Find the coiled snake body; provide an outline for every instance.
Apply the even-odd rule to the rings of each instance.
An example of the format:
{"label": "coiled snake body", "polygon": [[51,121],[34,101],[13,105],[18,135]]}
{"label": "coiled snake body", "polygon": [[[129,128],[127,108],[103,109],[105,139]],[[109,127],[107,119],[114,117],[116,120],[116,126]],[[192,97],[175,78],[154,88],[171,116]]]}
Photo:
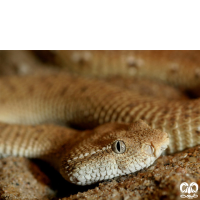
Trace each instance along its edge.
{"label": "coiled snake body", "polygon": [[[20,77],[9,77],[0,79],[0,152],[1,156],[5,156],[12,155],[43,159],[51,163],[67,180],[76,184],[84,185],[93,183],[98,181],[133,172],[152,164],[155,160],[166,148],[169,142],[167,152],[170,153],[194,146],[200,143],[200,104],[199,100],[170,101],[141,95],[95,80],[81,78],[65,74],[54,74],[50,75],[44,75]],[[85,131],[76,131],[73,129],[63,127],[62,125],[83,128],[94,128],[96,129]],[[60,125],[51,125],[55,123]]]}

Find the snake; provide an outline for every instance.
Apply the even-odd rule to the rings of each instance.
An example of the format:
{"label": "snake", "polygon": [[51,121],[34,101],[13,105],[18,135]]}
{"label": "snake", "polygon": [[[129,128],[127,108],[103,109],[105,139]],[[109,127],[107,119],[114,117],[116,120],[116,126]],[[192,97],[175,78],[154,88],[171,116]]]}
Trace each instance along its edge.
{"label": "snake", "polygon": [[69,182],[79,185],[87,185],[115,177],[121,175],[132,173],[150,165],[164,152],[171,153],[184,150],[186,148],[192,147],[200,143],[200,102],[198,99],[186,100],[169,100],[143,95],[112,85],[107,84],[103,81],[90,78],[85,78],[65,73],[56,73],[45,75],[34,75],[1,77],[0,82],[0,154],[2,158],[11,155],[42,159],[48,162],[59,171],[62,176]]}

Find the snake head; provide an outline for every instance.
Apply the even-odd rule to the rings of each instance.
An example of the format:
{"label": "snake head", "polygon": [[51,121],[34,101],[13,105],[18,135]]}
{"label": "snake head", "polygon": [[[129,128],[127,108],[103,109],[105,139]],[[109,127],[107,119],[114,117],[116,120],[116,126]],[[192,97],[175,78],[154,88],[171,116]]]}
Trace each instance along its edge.
{"label": "snake head", "polygon": [[140,120],[130,124],[125,124],[111,123],[102,125],[91,131],[86,131],[87,138],[79,143],[72,151],[73,152],[66,155],[62,158],[60,174],[62,174],[64,178],[73,183],[80,185],[88,185],[100,181],[135,172],[151,165],[161,154],[167,147],[169,143],[169,139],[167,133],[152,128],[141,120]]}
{"label": "snake head", "polygon": [[151,128],[148,124],[141,120],[138,120],[130,125],[128,130],[127,133],[131,139],[135,136],[134,140],[138,143],[137,144],[141,143],[141,145],[138,150],[139,151],[143,154],[150,155],[148,156],[158,158],[167,148],[169,144],[169,141],[168,134],[160,130]]}

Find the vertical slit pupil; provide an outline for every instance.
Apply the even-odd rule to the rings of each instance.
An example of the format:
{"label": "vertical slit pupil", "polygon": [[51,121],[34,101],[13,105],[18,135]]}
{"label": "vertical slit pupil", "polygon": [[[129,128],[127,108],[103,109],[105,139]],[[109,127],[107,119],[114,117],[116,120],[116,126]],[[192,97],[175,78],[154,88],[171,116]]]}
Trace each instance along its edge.
{"label": "vertical slit pupil", "polygon": [[118,140],[117,145],[117,149],[120,153],[120,142]]}

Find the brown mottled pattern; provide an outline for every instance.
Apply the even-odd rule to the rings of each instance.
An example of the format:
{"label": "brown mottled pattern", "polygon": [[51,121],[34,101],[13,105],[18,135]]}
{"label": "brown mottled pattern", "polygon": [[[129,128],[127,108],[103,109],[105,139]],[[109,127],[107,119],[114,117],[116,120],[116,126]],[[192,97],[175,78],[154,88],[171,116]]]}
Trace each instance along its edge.
{"label": "brown mottled pattern", "polygon": [[[82,164],[90,168],[89,161],[95,158],[105,164],[112,163],[114,156],[111,150],[111,145],[104,136],[105,132],[97,133],[98,137],[102,135],[104,147],[100,150],[95,147],[93,155],[92,145],[88,145],[90,140],[88,138],[93,131],[80,133],[75,131],[66,129],[63,127],[51,125],[47,125],[32,126],[38,124],[55,123],[85,128],[93,128],[99,125],[107,122],[132,123],[141,118],[154,128],[162,130],[164,132],[156,132],[148,126],[143,123],[140,124],[141,130],[149,130],[143,135],[136,135],[146,142],[143,144],[153,145],[157,152],[162,150],[161,146],[166,143],[166,136],[165,131],[169,136],[169,147],[167,151],[171,153],[196,145],[200,143],[200,121],[199,116],[200,108],[200,104],[199,100],[186,100],[180,101],[176,100],[170,101],[142,95],[104,83],[104,82],[72,76],[65,74],[56,74],[54,75],[47,75],[35,76],[2,78],[0,81],[0,116],[3,131],[0,132],[0,153],[4,155],[14,154],[15,155],[26,155],[30,157],[45,157],[46,153],[50,153],[52,157],[50,162],[58,169],[63,169],[59,172],[65,177],[63,170],[71,169],[66,179],[77,184],[90,184],[96,181],[113,177],[109,175],[102,176],[97,179],[98,174],[92,177],[84,171],[85,177],[78,179],[78,172],[73,167],[82,168],[75,162],[71,167],[70,163],[72,159],[64,159],[59,157],[61,152],[67,149],[67,155],[73,153],[71,150],[72,146],[78,146],[77,151],[77,156],[84,156],[76,158],[76,155],[71,156],[73,159],[81,159]],[[129,163],[132,154],[128,156],[124,155],[120,158],[121,159],[118,169],[111,169],[118,175],[128,173],[127,169],[122,163]],[[112,142],[118,138],[123,140],[130,129],[129,125],[119,125],[123,127],[115,133],[117,138],[113,138]],[[133,132],[132,139],[130,135],[127,144],[131,143],[130,153],[138,143],[134,143],[136,137]],[[142,158],[139,162],[136,158],[139,156],[134,155],[137,163],[135,170],[140,169],[147,158]],[[110,134],[114,125],[110,124],[108,129]],[[62,160],[60,165],[59,163],[55,164],[58,157]],[[142,151],[142,146],[137,146],[138,152]],[[52,146],[57,150],[52,152]],[[105,130],[105,124],[101,130]],[[150,160],[145,166],[149,166]],[[87,150],[86,155],[82,153]],[[19,133],[22,137],[17,137]],[[164,135],[160,139],[159,136]],[[101,154],[97,153],[101,150]],[[109,166],[110,171],[112,166]]]}
{"label": "brown mottled pattern", "polygon": [[[0,102],[3,98],[3,103],[0,104],[0,120],[7,123],[30,124],[37,124],[57,121],[60,124],[65,124],[76,125],[85,128],[92,128],[100,124],[117,121],[129,123],[141,118],[155,128],[160,128],[169,134],[172,139],[171,141],[178,140],[177,135],[171,132],[181,132],[181,135],[189,135],[196,137],[196,132],[200,130],[199,118],[200,106],[199,100],[169,101],[161,99],[161,100],[150,97],[139,95],[113,86],[107,85],[103,82],[80,78],[73,76],[59,74],[50,76],[29,76],[21,78],[15,77],[7,78],[0,80],[0,89],[1,87]],[[169,149],[170,152],[174,152],[177,148],[171,143]],[[183,145],[179,150],[182,150],[188,146]],[[197,137],[194,142],[194,146],[198,141]],[[14,86],[16,90],[13,91]]]}
{"label": "brown mottled pattern", "polygon": [[82,74],[87,76],[90,75],[98,77],[103,77],[113,75],[118,75],[126,77],[146,77],[154,80],[158,80],[166,82],[180,87],[186,89],[191,89],[200,85],[200,69],[199,65],[200,61],[200,51],[146,51],[135,50],[131,51],[55,51],[54,54],[55,58],[58,60],[58,64],[78,74]]}

